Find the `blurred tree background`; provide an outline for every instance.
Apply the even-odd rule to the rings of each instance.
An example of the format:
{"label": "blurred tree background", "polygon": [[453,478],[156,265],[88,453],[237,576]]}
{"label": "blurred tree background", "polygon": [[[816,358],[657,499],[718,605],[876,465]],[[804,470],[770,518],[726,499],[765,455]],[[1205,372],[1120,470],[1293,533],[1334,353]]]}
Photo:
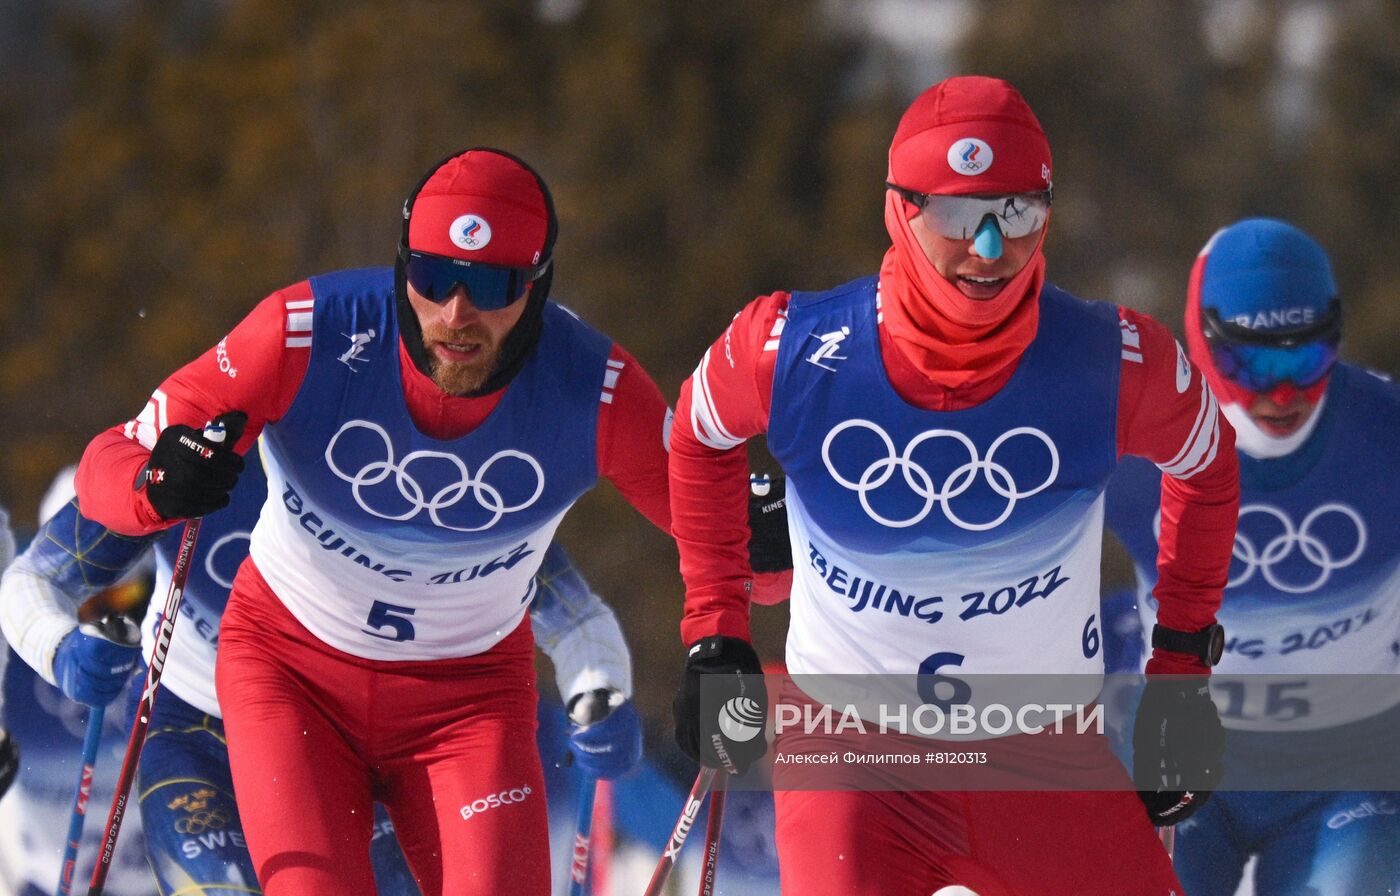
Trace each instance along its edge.
{"label": "blurred tree background", "polygon": [[[499,145],[527,157],[551,183],[562,222],[554,294],[630,348],[672,399],[706,346],[749,298],[781,288],[820,288],[875,271],[887,241],[881,218],[885,151],[901,110],[919,90],[949,73],[974,72],[1007,77],[1024,92],[1049,134],[1056,159],[1057,205],[1048,246],[1050,278],[1074,292],[1149,310],[1178,331],[1192,257],[1216,228],[1248,214],[1285,216],[1313,234],[1331,251],[1349,312],[1345,355],[1388,370],[1400,367],[1400,285],[1390,232],[1400,229],[1400,6],[1383,0],[1119,0],[779,0],[773,3],[591,0],[353,2],[349,0],[0,0],[0,415],[0,498],[24,530],[55,470],[75,460],[94,432],[134,415],[166,373],[208,348],[266,293],[318,271],[391,262],[404,193],[435,160],[465,145]],[[659,735],[681,659],[677,634],[681,593],[674,547],[606,487],[585,499],[562,530],[578,563],[618,611],[633,643],[642,709]],[[779,659],[785,611],[756,609],[760,652]]]}

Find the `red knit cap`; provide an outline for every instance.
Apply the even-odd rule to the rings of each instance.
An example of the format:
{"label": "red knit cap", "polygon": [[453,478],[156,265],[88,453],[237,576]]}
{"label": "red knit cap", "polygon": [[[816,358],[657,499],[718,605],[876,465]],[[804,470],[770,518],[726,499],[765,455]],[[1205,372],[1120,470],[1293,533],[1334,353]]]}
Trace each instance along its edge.
{"label": "red knit cap", "polygon": [[952,195],[1034,192],[1049,188],[1052,179],[1051,156],[1048,141],[1042,127],[1021,94],[1006,81],[982,76],[961,76],[947,79],[923,92],[904,113],[891,144],[889,162],[890,181],[911,191]]}
{"label": "red knit cap", "polygon": [[515,267],[527,267],[540,262],[548,231],[549,215],[547,204],[535,175],[513,159],[499,153],[480,149],[464,152],[441,165],[424,184],[413,203],[409,223],[409,246],[414,250],[462,259]]}

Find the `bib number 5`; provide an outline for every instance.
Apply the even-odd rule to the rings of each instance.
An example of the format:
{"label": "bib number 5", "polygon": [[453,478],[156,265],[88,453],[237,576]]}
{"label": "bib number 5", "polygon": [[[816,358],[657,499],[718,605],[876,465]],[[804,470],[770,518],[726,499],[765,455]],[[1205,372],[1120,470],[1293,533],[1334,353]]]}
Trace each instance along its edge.
{"label": "bib number 5", "polygon": [[360,629],[363,633],[390,641],[401,642],[414,640],[416,633],[411,620],[406,618],[415,614],[415,608],[396,605],[376,600],[372,605],[366,623],[373,628]]}

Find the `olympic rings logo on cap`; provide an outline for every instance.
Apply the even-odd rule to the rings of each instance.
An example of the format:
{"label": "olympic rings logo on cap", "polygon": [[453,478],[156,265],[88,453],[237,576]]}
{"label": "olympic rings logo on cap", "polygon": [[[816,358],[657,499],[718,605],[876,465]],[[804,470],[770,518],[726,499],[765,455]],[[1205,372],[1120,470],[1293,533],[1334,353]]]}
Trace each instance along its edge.
{"label": "olympic rings logo on cap", "polygon": [[[1296,525],[1285,510],[1269,504],[1253,503],[1240,506],[1239,521],[1232,551],[1233,558],[1244,564],[1244,569],[1227,582],[1226,589],[1244,585],[1258,572],[1268,584],[1279,591],[1291,594],[1306,594],[1314,591],[1326,584],[1333,572],[1354,564],[1364,552],[1369,536],[1362,516],[1348,505],[1337,502],[1329,502],[1316,507],[1303,518],[1301,525]],[[1327,514],[1337,514],[1346,519],[1355,534],[1355,545],[1349,553],[1339,558],[1334,556],[1331,547],[1312,531],[1315,524]],[[1292,556],[1296,547],[1301,557],[1318,570],[1311,580],[1300,584],[1290,583],[1281,578],[1274,568]],[[1261,551],[1253,540],[1242,531],[1244,521],[1251,515],[1267,517],[1277,521],[1283,530],[1267,541]],[[1160,510],[1154,519],[1154,533],[1160,536]]]}
{"label": "olympic rings logo on cap", "polygon": [[967,137],[955,141],[949,148],[947,154],[947,161],[950,167],[955,173],[966,176],[975,176],[987,170],[994,160],[994,153],[987,143],[977,138]]}
{"label": "olympic rings logo on cap", "polygon": [[453,244],[464,250],[471,251],[483,249],[490,242],[492,235],[491,227],[485,219],[476,214],[467,214],[455,218],[449,227],[449,235]]}
{"label": "olympic rings logo on cap", "polygon": [[[898,454],[889,434],[877,424],[863,419],[851,419],[838,424],[827,434],[822,446],[822,457],[827,470],[839,485],[858,493],[861,506],[872,520],[890,528],[904,528],[920,523],[937,504],[949,522],[967,531],[985,531],[998,527],[1010,517],[1018,501],[1034,496],[1049,487],[1057,478],[1060,461],[1056,447],[1050,437],[1037,428],[1026,426],[1014,428],[996,437],[982,459],[975,444],[961,432],[944,429],[928,430],[916,436]],[[1023,436],[1039,440],[1049,452],[1050,468],[1043,481],[1031,488],[1022,490],[1007,467],[995,461],[996,451],[1011,439]],[[853,428],[865,429],[874,433],[884,445],[886,456],[873,461],[854,481],[837,472],[830,454],[832,444],[839,434]],[[884,517],[871,506],[868,494],[889,481],[897,468],[901,471],[904,482],[916,495],[924,499],[923,507],[911,517],[898,520]],[[930,472],[912,459],[915,449],[927,441],[940,438],[953,439],[967,451],[970,460],[954,468],[937,487]],[[971,488],[981,476],[994,492],[1006,500],[1006,505],[995,519],[988,522],[971,522],[960,518],[950,503]]]}
{"label": "olympic rings logo on cap", "polygon": [[[507,514],[528,509],[539,499],[544,489],[544,471],[535,458],[518,450],[508,449],[496,452],[484,462],[473,477],[463,459],[445,452],[422,450],[411,452],[400,462],[394,460],[394,447],[388,433],[379,425],[359,419],[345,423],[329,441],[324,455],[329,468],[339,478],[351,484],[356,503],[365,512],[382,519],[406,522],[425,510],[434,524],[440,528],[461,532],[478,532],[491,528]],[[386,459],[367,463],[352,475],[342,470],[334,459],[334,450],[341,437],[352,429],[365,429],[378,435],[384,444]],[[507,504],[500,489],[487,483],[487,476],[495,462],[512,457],[527,464],[532,472],[535,488],[530,496],[518,504]],[[450,482],[428,498],[421,484],[407,471],[411,464],[437,458],[448,463],[456,474],[456,481]],[[361,490],[383,483],[391,474],[407,509],[400,511],[382,511],[369,506]],[[469,494],[480,509],[491,514],[490,520],[479,526],[455,526],[443,521],[438,513],[455,506]]]}

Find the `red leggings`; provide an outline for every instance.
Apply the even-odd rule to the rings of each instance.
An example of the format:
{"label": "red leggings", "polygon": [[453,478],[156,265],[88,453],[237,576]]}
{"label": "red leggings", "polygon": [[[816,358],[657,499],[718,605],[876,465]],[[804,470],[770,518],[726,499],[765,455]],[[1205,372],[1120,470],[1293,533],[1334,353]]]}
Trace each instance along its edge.
{"label": "red leggings", "polygon": [[[1125,770],[1111,752],[1107,738],[1093,733],[1022,735],[969,743],[931,740],[906,735],[806,732],[799,727],[779,735],[774,754],[819,755],[853,750],[872,754],[962,750],[984,753],[983,764],[883,765],[773,764],[782,893],[814,896],[859,893],[863,896],[926,896],[945,886],[962,885],[982,896],[1179,896],[1184,892]],[[783,704],[818,707],[793,678],[777,682]],[[1034,789],[1052,784],[1080,790]]]}
{"label": "red leggings", "polygon": [[921,792],[777,791],[776,796],[778,849],[783,893],[811,896],[859,893],[869,896],[927,896],[942,887],[960,883],[982,896],[1177,896],[1184,892],[1135,792]]}
{"label": "red leggings", "polygon": [[424,896],[504,893],[547,896],[550,888],[547,817],[543,775],[535,740],[537,698],[529,618],[490,651],[468,658],[432,661],[383,662],[358,658],[328,647],[303,628],[273,594],[250,560],[241,568],[221,624],[216,682],[226,727],[235,791],[250,853],[266,896],[374,893],[370,848],[374,800],[384,803]]}

